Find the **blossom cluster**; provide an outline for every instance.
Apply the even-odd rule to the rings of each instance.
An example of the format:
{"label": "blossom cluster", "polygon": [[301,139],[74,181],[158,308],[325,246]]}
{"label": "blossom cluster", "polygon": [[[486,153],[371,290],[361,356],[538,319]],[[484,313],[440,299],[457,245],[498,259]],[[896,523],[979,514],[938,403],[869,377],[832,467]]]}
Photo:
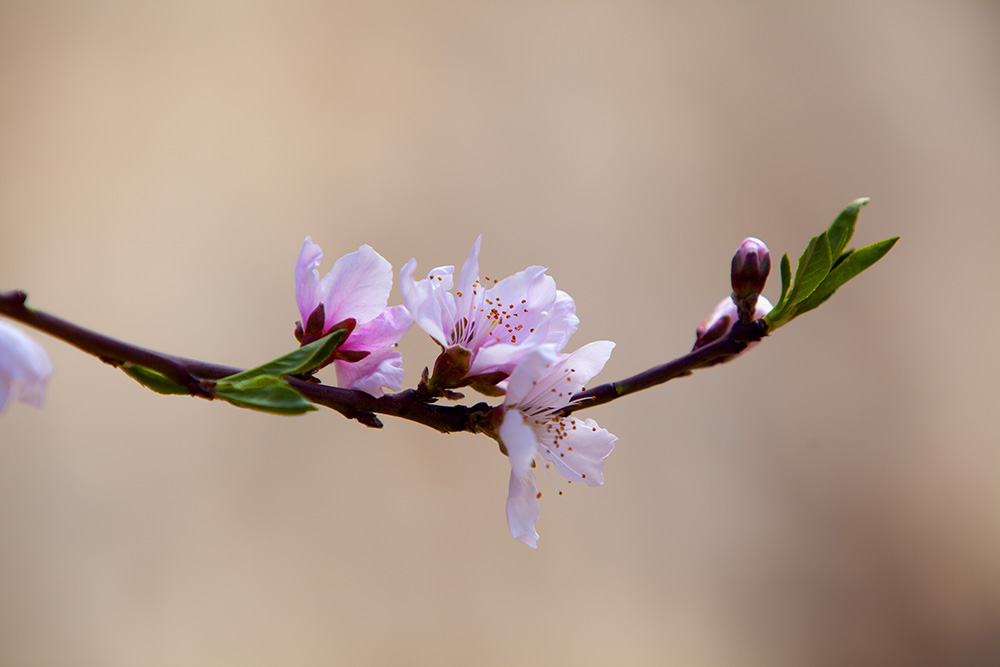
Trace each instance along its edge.
{"label": "blossom cluster", "polygon": [[[339,330],[340,342],[332,354],[310,373],[332,364],[338,386],[380,397],[386,390],[401,391],[404,372],[397,344],[416,323],[442,350],[431,368],[425,368],[415,394],[424,402],[463,396],[453,390],[466,387],[503,400],[476,429],[496,439],[511,465],[506,511],[511,537],[536,548],[540,493],[534,475],[535,467],[554,468],[563,478],[593,486],[603,484],[603,468],[618,439],[591,419],[578,419],[568,414],[588,382],[605,367],[615,344],[609,341],[592,342],[572,352],[563,351],[580,325],[574,301],[541,266],[531,266],[499,281],[479,276],[480,237],[476,239],[456,278],[454,265],[436,267],[418,280],[414,258],[399,270],[399,287],[403,304],[388,306],[394,273],[391,264],[367,244],[339,258],[321,278],[322,249],[307,236],[295,262],[295,297],[301,317],[294,334],[302,346]],[[759,239],[747,238],[732,261],[732,292],[698,328],[695,349],[723,337],[738,320],[745,323],[769,313],[772,305],[760,295],[771,266],[767,248]],[[45,386],[52,369],[44,350],[18,330],[0,322],[0,411],[12,397],[40,408]]]}
{"label": "blossom cluster", "polygon": [[476,240],[456,279],[454,266],[436,267],[419,280],[415,278],[416,260],[410,259],[399,272],[402,305],[387,307],[392,281],[391,265],[367,245],[339,259],[322,279],[318,274],[323,252],[308,237],[303,244],[295,269],[297,303],[302,319],[295,332],[301,343],[308,343],[339,327],[352,329],[333,359],[339,386],[380,396],[385,389],[400,391],[403,374],[401,356],[395,346],[414,322],[442,348],[431,372],[426,369],[419,389],[429,400],[457,396],[452,390],[467,386],[491,396],[505,396],[503,403],[495,409],[488,434],[498,440],[511,465],[506,514],[512,537],[535,548],[540,495],[532,471],[539,464],[553,468],[568,480],[603,485],[603,466],[617,438],[590,419],[581,420],[561,414],[585,384],[604,367],[615,344],[608,341],[594,342],[572,353],[562,352],[579,325],[574,302],[540,266],[532,266],[499,281],[479,276],[480,237]]}

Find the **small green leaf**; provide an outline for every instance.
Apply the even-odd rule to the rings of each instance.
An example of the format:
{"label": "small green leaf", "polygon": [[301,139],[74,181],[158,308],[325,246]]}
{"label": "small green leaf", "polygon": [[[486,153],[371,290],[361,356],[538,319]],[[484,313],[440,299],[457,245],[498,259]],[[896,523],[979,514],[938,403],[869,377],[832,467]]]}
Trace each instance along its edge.
{"label": "small green leaf", "polygon": [[824,281],[813,293],[809,298],[799,304],[796,315],[800,315],[819,306],[831,296],[841,286],[871,266],[885,255],[893,246],[900,237],[894,237],[867,246],[846,254],[842,261],[832,270]]}
{"label": "small green leaf", "polygon": [[847,206],[830,226],[827,232],[831,250],[831,257],[839,257],[845,249],[853,236],[860,209],[870,202],[869,198],[859,198]]}
{"label": "small green leaf", "polygon": [[267,363],[223,379],[230,382],[236,382],[260,376],[271,376],[280,377],[286,375],[294,375],[307,372],[314,369],[328,359],[343,341],[348,332],[344,329],[339,329],[328,334],[324,337]]}
{"label": "small green leaf", "polygon": [[782,258],[780,264],[781,290],[777,308],[783,307],[786,301],[787,294],[791,284],[791,274],[790,261],[787,253],[785,253]]}
{"label": "small green leaf", "polygon": [[789,294],[787,304],[790,308],[807,299],[829,274],[832,264],[830,249],[827,233],[825,232],[813,238],[799,259],[793,285]]}
{"label": "small green leaf", "polygon": [[294,389],[283,378],[269,375],[259,376],[232,382],[228,379],[219,381],[215,387],[215,395],[238,407],[277,414],[288,415],[297,415],[318,409]]}
{"label": "small green leaf", "polygon": [[128,363],[121,365],[121,369],[128,375],[147,388],[157,393],[167,395],[186,395],[191,394],[189,390],[170,379],[161,373],[143,366]]}

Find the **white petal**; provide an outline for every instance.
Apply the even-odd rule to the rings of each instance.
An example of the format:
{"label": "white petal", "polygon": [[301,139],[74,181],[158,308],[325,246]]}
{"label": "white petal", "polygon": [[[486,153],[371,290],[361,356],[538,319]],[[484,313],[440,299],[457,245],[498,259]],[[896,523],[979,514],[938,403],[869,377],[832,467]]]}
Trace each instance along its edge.
{"label": "white petal", "polygon": [[479,235],[474,243],[470,252],[459,274],[458,291],[464,294],[471,294],[474,282],[478,280],[479,276],[478,258],[480,250],[482,235]]}
{"label": "white petal", "polygon": [[506,506],[506,513],[509,530],[513,538],[522,542],[532,548],[537,548],[537,541],[539,537],[535,527],[540,515],[540,509],[537,495],[537,488],[533,474],[530,470],[524,474],[519,476],[512,471],[509,482],[508,495]]}
{"label": "white petal", "polygon": [[304,241],[297,259],[295,267],[296,298],[303,325],[305,324],[309,316],[322,300],[322,296],[318,289],[320,280],[317,268],[321,262],[323,256],[321,248],[311,241],[311,237],[307,236]]}
{"label": "white petal", "polygon": [[[556,440],[550,437],[544,426],[536,427],[535,431],[541,444],[539,450],[542,457],[551,462],[562,476],[572,481],[582,481],[591,486],[595,486],[604,484],[603,469],[605,461],[613,450],[617,437],[602,428],[592,419],[580,420],[571,417],[561,420],[558,429],[566,435]],[[538,431],[543,431],[546,435],[541,435]]]}
{"label": "white petal", "polygon": [[528,426],[523,415],[518,410],[508,410],[504,415],[499,431],[499,436],[507,451],[511,467],[515,474],[520,476],[529,471],[538,447],[538,442],[532,428]]}
{"label": "white petal", "polygon": [[608,341],[597,341],[588,344],[561,359],[558,363],[553,366],[553,373],[557,375],[567,374],[566,386],[574,393],[579,392],[595,376],[601,371],[609,359],[615,343]]}
{"label": "white petal", "polygon": [[383,386],[395,392],[400,390],[404,374],[401,359],[401,354],[393,348],[386,348],[372,353],[360,361],[351,363],[340,360],[335,360],[334,364],[337,374],[338,386],[345,388],[363,391],[373,396],[378,397],[383,395]]}
{"label": "white petal", "polygon": [[556,299],[551,311],[549,322],[546,343],[555,343],[560,351],[567,344],[571,336],[577,331],[580,321],[575,311],[575,302],[567,293],[557,289]]}
{"label": "white petal", "polygon": [[400,290],[404,304],[417,325],[442,345],[447,345],[447,338],[442,325],[444,315],[442,305],[443,301],[435,294],[439,289],[447,290],[450,286],[453,267],[440,267],[433,272],[433,282],[441,283],[440,287],[432,284],[431,278],[415,282],[413,275],[416,269],[416,261],[412,259],[400,270]]}
{"label": "white petal", "polygon": [[345,255],[337,260],[333,267],[320,283],[320,292],[325,295],[323,300],[326,314],[326,327],[348,318],[354,318],[360,324],[370,321],[380,314],[386,306],[393,279],[391,264],[367,245],[362,245],[359,250]]}
{"label": "white petal", "polygon": [[4,408],[10,397],[38,408],[42,407],[45,387],[52,370],[52,366],[43,348],[26,335],[6,322],[0,321],[0,411]]}
{"label": "white petal", "polygon": [[530,351],[511,374],[507,387],[504,405],[511,406],[524,405],[530,395],[536,395],[542,391],[538,384],[550,373],[552,365],[556,363],[560,356],[555,345],[542,345]]}

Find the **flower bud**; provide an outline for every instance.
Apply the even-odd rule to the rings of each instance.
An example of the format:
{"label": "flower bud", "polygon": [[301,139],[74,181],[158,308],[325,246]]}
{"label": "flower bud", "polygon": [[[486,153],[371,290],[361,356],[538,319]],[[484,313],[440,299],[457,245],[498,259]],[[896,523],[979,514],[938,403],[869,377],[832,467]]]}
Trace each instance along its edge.
{"label": "flower bud", "polygon": [[[737,305],[731,297],[727,297],[718,304],[709,317],[702,321],[696,329],[696,340],[692,350],[693,351],[719,339],[729,332],[738,320],[738,314]],[[765,297],[761,296],[756,299],[755,310],[753,314],[753,319],[762,318],[774,307]],[[739,355],[730,355],[706,364],[708,366],[729,361]],[[743,352],[755,346],[758,342],[748,343]]]}
{"label": "flower bud", "polygon": [[731,278],[734,300],[747,299],[753,295],[758,295],[762,292],[770,271],[771,263],[768,248],[760,239],[749,237],[743,241],[732,261],[731,270]]}

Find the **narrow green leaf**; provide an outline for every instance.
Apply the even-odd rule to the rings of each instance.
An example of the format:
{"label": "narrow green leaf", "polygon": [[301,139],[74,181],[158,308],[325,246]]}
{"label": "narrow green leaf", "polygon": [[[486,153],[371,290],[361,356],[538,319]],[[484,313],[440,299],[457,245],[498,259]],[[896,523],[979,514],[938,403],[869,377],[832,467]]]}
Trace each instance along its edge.
{"label": "narrow green leaf", "polygon": [[178,384],[161,373],[143,366],[127,363],[121,366],[121,370],[138,382],[149,389],[157,393],[167,395],[186,395],[191,393],[188,389]]}
{"label": "narrow green leaf", "polygon": [[856,250],[848,254],[829,274],[820,286],[816,288],[812,295],[800,304],[796,315],[800,315],[819,306],[831,296],[841,286],[871,266],[885,255],[893,246],[900,237],[893,237]]}
{"label": "narrow green leaf", "polygon": [[839,257],[850,241],[854,233],[856,224],[860,211],[870,200],[869,198],[859,198],[847,206],[838,216],[829,228],[827,233],[831,251],[831,257]]}
{"label": "narrow green leaf", "polygon": [[792,307],[808,298],[829,273],[832,265],[829,242],[825,231],[818,236],[813,238],[799,259],[793,284],[788,299],[787,306]]}
{"label": "narrow green leaf", "polygon": [[842,262],[854,252],[854,249],[850,249],[843,252],[833,264],[832,269],[831,267],[831,272],[839,266]]}
{"label": "narrow green leaf", "polygon": [[779,300],[769,313],[764,318],[771,330],[778,328],[781,324],[787,308],[787,297],[791,281],[791,274],[790,261],[787,253],[782,256],[780,264],[781,290]]}
{"label": "narrow green leaf", "polygon": [[347,330],[339,329],[328,334],[324,337],[278,358],[262,365],[225,378],[228,382],[236,382],[260,376],[274,376],[278,377],[303,373],[314,369],[328,359],[343,341],[347,334]]}
{"label": "narrow green leaf", "polygon": [[781,290],[779,301],[779,305],[783,306],[786,301],[787,294],[791,284],[791,273],[790,260],[787,253],[785,253],[782,258],[780,264]]}
{"label": "narrow green leaf", "polygon": [[238,407],[277,414],[288,415],[297,415],[318,409],[300,394],[282,378],[269,375],[262,375],[234,382],[220,379],[215,388],[215,395]]}

